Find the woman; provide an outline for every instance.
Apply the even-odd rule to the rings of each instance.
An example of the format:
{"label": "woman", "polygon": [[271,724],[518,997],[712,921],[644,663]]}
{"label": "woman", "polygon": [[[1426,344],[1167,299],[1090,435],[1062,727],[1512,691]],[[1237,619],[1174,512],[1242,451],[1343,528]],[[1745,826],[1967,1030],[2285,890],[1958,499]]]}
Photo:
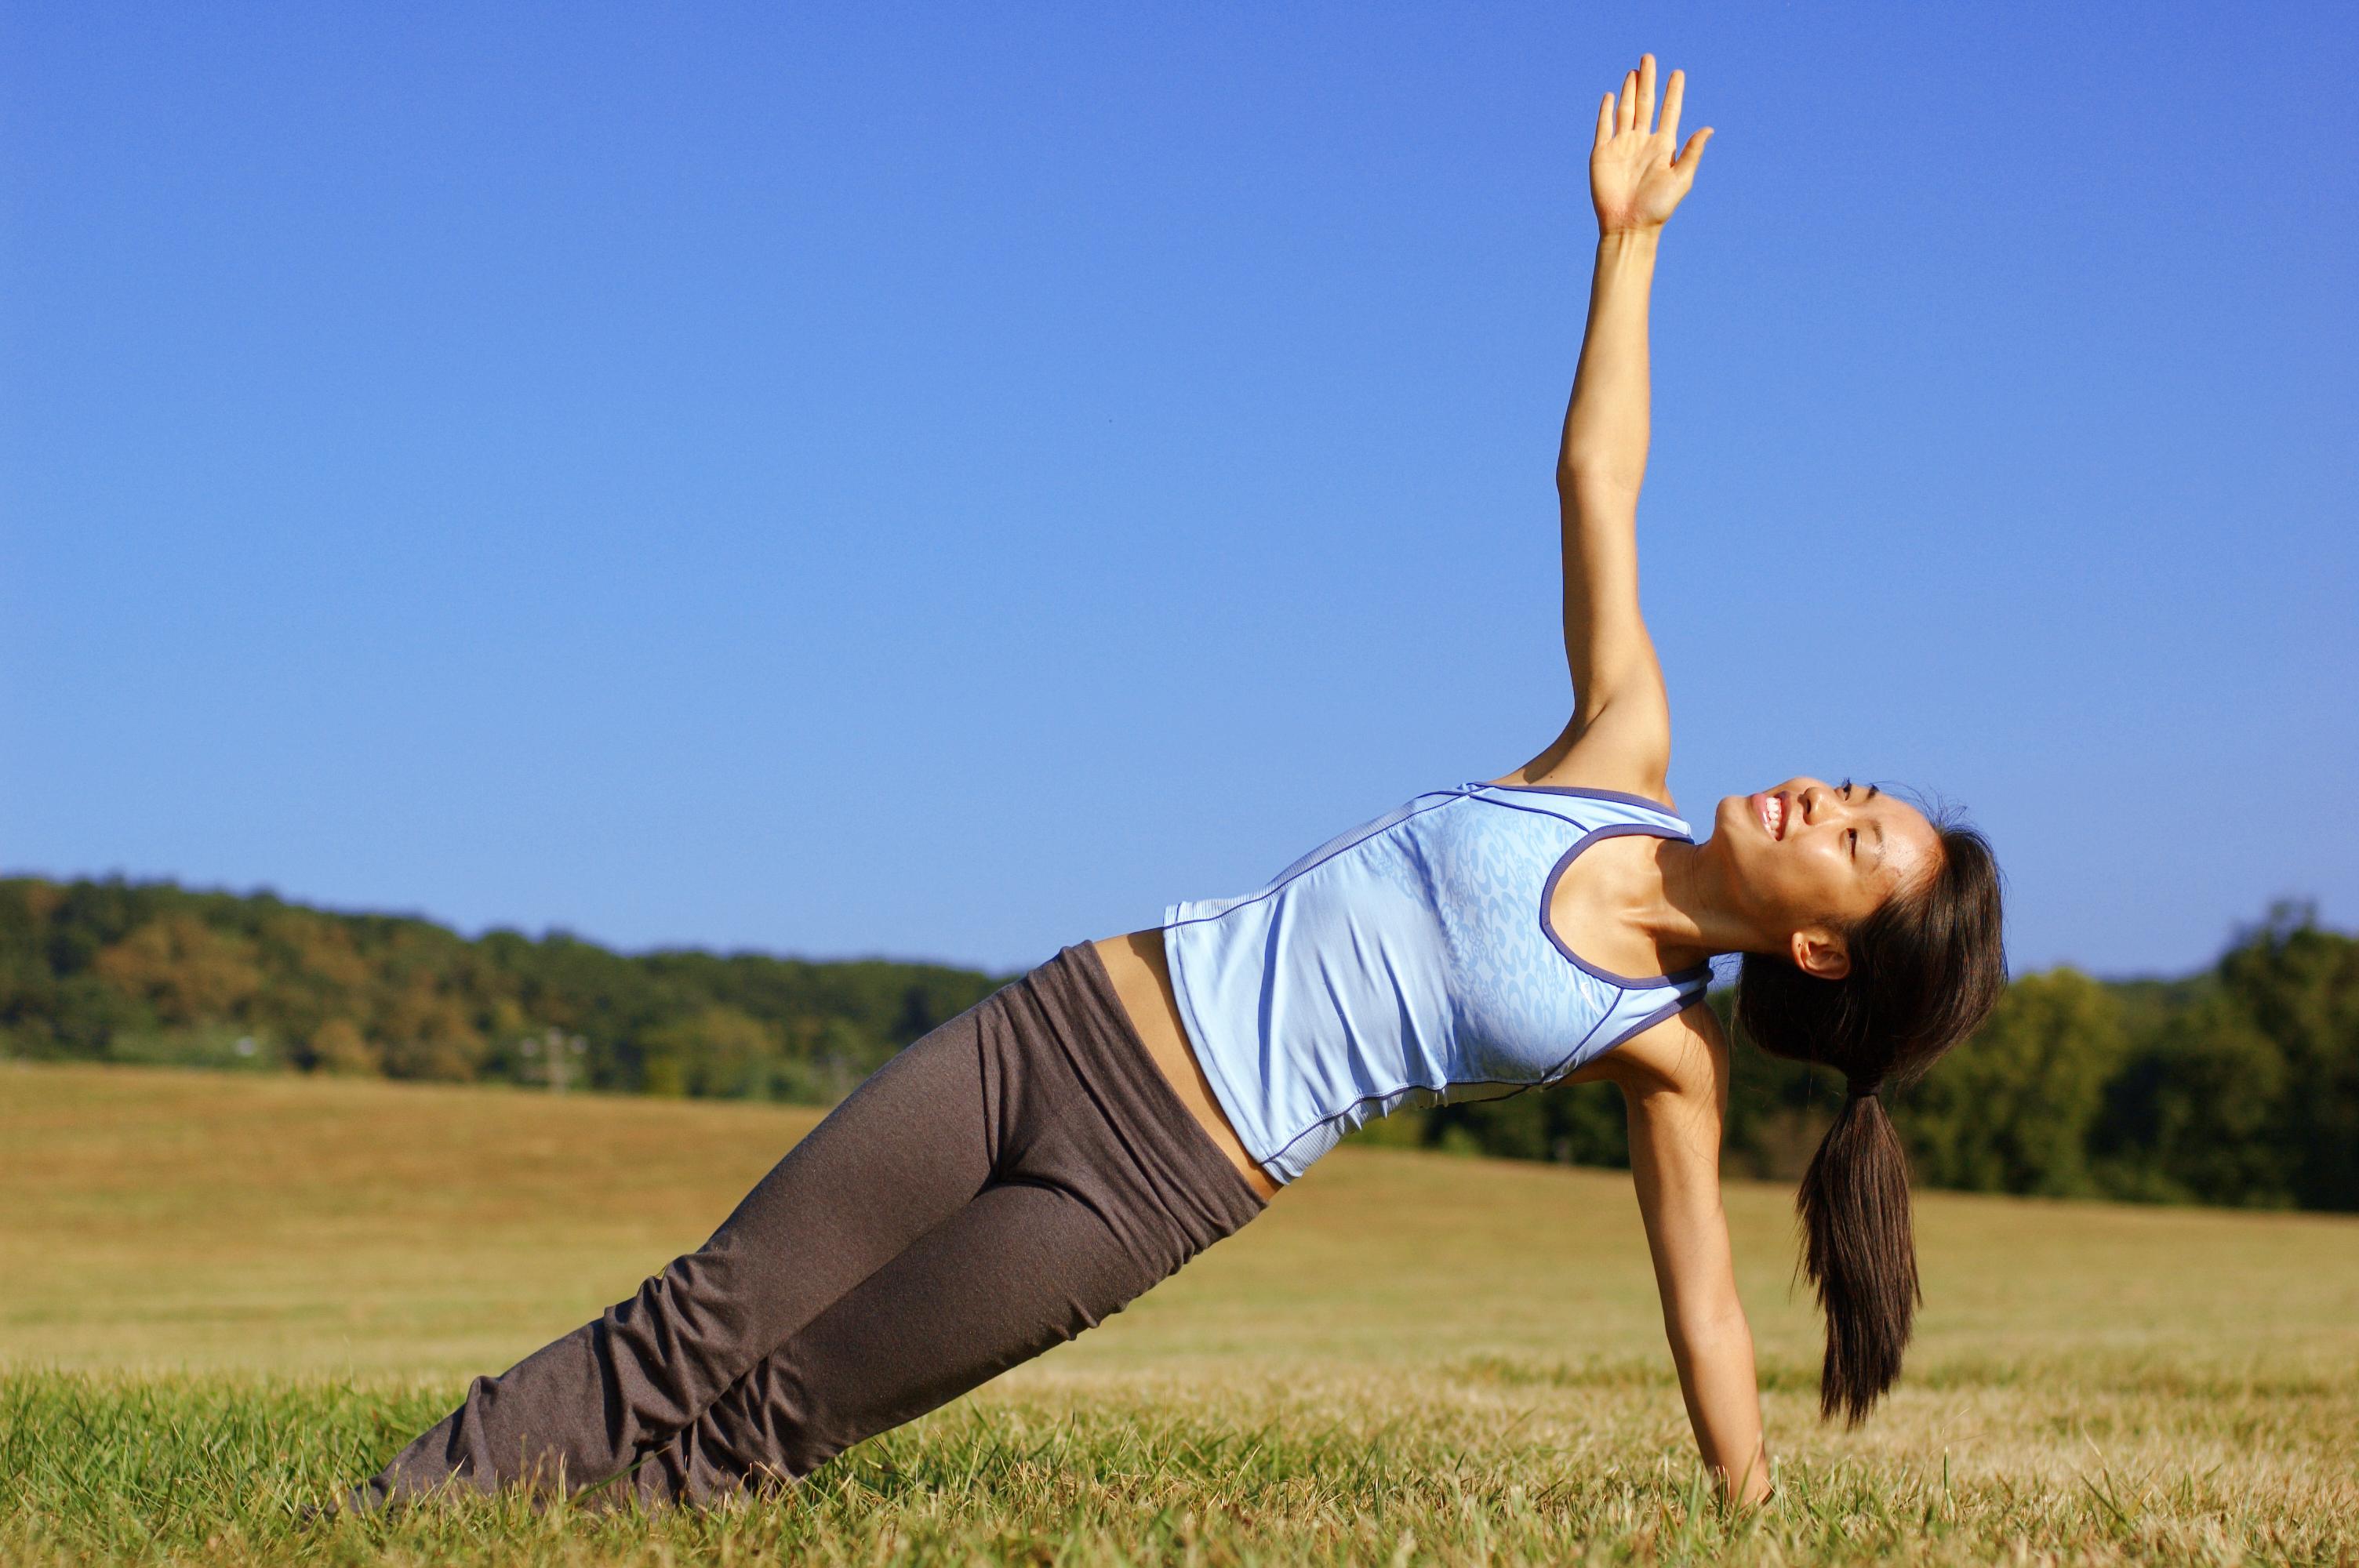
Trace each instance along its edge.
{"label": "woman", "polygon": [[1875,790],[1802,779],[1721,803],[1711,838],[1695,844],[1665,792],[1669,732],[1663,681],[1637,603],[1635,511],[1648,443],[1647,300],[1659,231],[1690,187],[1709,130],[1678,145],[1683,78],[1670,76],[1658,129],[1651,56],[1601,106],[1590,171],[1600,234],[1588,326],[1560,452],[1565,634],[1577,708],[1554,743],[1506,778],[1430,795],[1322,848],[1247,899],[1174,906],[1164,927],[1076,946],[901,1053],[788,1153],[709,1241],[591,1324],[470,1390],[463,1405],[354,1496],[360,1507],[445,1486],[577,1490],[614,1481],[605,1498],[701,1502],[807,1473],[853,1442],[915,1417],[1093,1325],[1242,1224],[1348,1129],[1405,1103],[1481,1097],[1553,1081],[1613,1081],[1627,1098],[1633,1169],[1683,1392],[1704,1462],[1735,1498],[1765,1496],[1767,1474],[1749,1330],[1735,1290],[1717,1176],[1729,1047],[1703,996],[1712,954],[1745,953],[1740,1017],[1767,1049],[1843,1070],[1852,1091],[1802,1184],[1807,1260],[1828,1318],[1823,1406],[1857,1421],[1896,1377],[1916,1297],[1904,1162],[1875,1095],[1973,1029],[2003,985],[1995,870],[1984,841]]}

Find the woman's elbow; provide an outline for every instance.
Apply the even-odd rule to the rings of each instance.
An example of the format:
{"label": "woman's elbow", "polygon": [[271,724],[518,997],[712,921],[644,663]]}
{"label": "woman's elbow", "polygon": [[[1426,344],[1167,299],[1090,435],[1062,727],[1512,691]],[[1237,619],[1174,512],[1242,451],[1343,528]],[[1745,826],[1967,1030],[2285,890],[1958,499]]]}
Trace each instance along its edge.
{"label": "woman's elbow", "polygon": [[1557,471],[1557,485],[1560,500],[1571,505],[1621,510],[1634,507],[1643,479],[1643,464],[1634,468],[1625,461],[1618,461],[1609,455],[1572,452],[1560,459]]}
{"label": "woman's elbow", "polygon": [[1667,1328],[1673,1342],[1696,1354],[1751,1345],[1749,1324],[1740,1303],[1733,1300],[1675,1312],[1668,1316]]}

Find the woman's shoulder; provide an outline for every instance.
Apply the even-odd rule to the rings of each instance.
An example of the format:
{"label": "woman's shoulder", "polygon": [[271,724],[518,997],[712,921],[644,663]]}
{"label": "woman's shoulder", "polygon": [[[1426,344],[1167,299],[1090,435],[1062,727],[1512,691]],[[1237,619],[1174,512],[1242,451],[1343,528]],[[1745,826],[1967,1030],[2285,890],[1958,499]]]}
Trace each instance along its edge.
{"label": "woman's shoulder", "polygon": [[1730,1050],[1725,1033],[1712,1008],[1701,997],[1675,1015],[1634,1035],[1571,1076],[1574,1082],[1612,1081],[1635,1098],[1662,1095],[1703,1098],[1717,1103],[1724,1098],[1730,1069]]}

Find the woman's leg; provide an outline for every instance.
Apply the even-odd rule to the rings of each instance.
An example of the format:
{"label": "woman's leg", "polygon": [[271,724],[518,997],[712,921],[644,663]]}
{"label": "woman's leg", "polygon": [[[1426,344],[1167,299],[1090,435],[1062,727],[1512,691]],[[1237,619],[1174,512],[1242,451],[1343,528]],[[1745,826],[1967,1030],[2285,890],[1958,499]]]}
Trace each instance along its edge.
{"label": "woman's leg", "polygon": [[495,1378],[477,1378],[459,1410],[414,1442],[353,1497],[359,1507],[457,1484],[485,1491],[517,1484],[571,1490],[606,1479],[693,1421],[727,1390],[834,1302],[968,1203],[992,1177],[995,1158],[979,1046],[1005,991],[912,1044],[866,1081],[764,1178],[701,1250],[676,1260],[629,1299]]}
{"label": "woman's leg", "polygon": [[[357,1496],[362,1505],[456,1483],[485,1490],[516,1484],[581,1489],[637,1465],[647,1498],[709,1495],[759,1474],[801,1474],[852,1442],[921,1412],[1094,1323],[1260,1212],[1263,1203],[1192,1119],[1135,1033],[1092,947],[1077,946],[909,1048],[865,1084],[769,1174],[701,1251],[676,1261],[636,1296],[495,1379],[477,1379],[461,1410],[414,1443]],[[727,1394],[732,1402],[706,1429],[674,1442]],[[783,1357],[771,1354],[809,1328],[808,1341]]]}
{"label": "woman's leg", "polygon": [[615,1500],[706,1502],[748,1486],[803,1476],[853,1444],[926,1412],[1102,1321],[1260,1212],[1263,1204],[1182,1106],[1129,1027],[1093,957],[1069,955],[1037,974],[985,1034],[984,1058],[1006,1161],[992,1185],[806,1326],[680,1432],[653,1451]]}
{"label": "woman's leg", "polygon": [[917,1417],[1094,1325],[1171,1272],[1186,1258],[1140,1259],[1121,1246],[1084,1200],[1053,1187],[1014,1184],[993,1187],[829,1309],[651,1455],[614,1499],[634,1496],[644,1504],[707,1503],[738,1490],[803,1476],[854,1443]]}

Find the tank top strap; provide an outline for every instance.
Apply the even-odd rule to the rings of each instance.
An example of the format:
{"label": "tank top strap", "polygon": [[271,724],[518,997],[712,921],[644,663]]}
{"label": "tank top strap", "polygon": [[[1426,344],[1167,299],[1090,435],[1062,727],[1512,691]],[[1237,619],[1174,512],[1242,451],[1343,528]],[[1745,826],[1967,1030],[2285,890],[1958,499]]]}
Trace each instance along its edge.
{"label": "tank top strap", "polygon": [[1688,822],[1659,803],[1628,793],[1569,786],[1514,785],[1470,782],[1455,792],[1488,800],[1494,804],[1558,817],[1585,834],[1603,827],[1634,826],[1658,835],[1692,841],[1693,832]]}

